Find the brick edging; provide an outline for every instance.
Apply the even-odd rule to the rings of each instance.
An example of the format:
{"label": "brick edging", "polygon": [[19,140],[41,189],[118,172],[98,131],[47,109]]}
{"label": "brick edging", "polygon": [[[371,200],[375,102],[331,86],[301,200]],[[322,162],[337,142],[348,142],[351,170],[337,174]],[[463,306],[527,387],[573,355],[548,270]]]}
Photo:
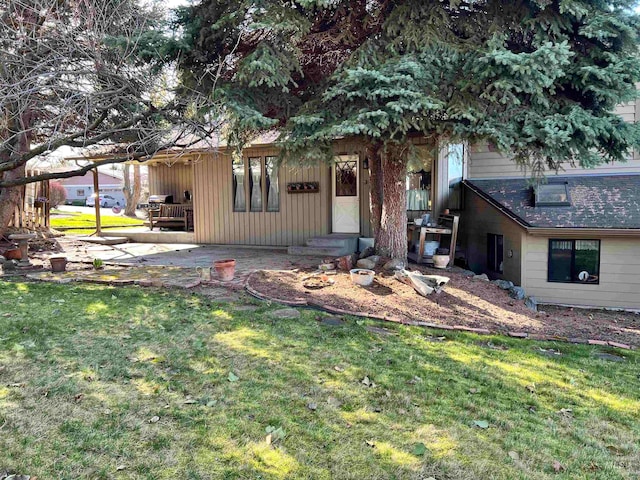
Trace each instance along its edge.
{"label": "brick edging", "polygon": [[614,341],[606,341],[594,339],[572,338],[541,334],[533,334],[526,332],[509,331],[505,333],[500,331],[456,325],[452,326],[428,322],[406,320],[396,317],[352,311],[342,309],[314,301],[294,301],[278,299],[258,291],[250,285],[251,277],[261,270],[250,273],[245,281],[245,290],[251,295],[260,300],[287,305],[293,307],[311,307],[334,314],[347,315],[397,323],[409,326],[419,326],[434,329],[475,333],[482,335],[500,335],[518,339],[526,339],[540,341],[552,341],[576,344],[581,344],[607,346],[628,350],[634,350],[634,346]]}

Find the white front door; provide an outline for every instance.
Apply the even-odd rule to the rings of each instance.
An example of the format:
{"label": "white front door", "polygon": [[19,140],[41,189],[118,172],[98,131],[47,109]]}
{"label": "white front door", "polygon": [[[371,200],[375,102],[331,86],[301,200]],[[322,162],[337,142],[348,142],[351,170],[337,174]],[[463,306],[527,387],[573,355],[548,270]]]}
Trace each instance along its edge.
{"label": "white front door", "polygon": [[332,217],[333,221],[332,230],[335,233],[360,233],[359,204],[359,159],[357,155],[345,155],[336,158],[332,171]]}

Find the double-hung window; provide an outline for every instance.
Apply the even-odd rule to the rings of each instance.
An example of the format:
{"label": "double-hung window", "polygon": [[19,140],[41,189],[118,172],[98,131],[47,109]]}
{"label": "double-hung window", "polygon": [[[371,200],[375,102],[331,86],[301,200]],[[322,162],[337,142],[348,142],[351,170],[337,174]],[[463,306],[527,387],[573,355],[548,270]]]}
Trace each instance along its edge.
{"label": "double-hung window", "polygon": [[548,271],[548,282],[573,283],[582,283],[599,284],[600,250],[600,240],[549,239],[549,246]]}
{"label": "double-hung window", "polygon": [[271,155],[264,157],[249,157],[245,162],[245,159],[234,159],[232,164],[233,198],[234,212],[246,212],[247,208],[251,212],[278,212],[280,208],[280,195],[277,159]]}

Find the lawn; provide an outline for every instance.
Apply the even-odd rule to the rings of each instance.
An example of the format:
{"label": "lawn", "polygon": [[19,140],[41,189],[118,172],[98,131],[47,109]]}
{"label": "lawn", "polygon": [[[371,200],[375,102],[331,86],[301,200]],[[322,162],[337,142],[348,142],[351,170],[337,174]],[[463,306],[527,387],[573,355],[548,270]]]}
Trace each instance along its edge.
{"label": "lawn", "polygon": [[596,358],[599,348],[460,334],[350,319],[340,326],[318,321],[324,314],[304,309],[300,319],[273,319],[270,314],[278,305],[218,303],[204,296],[135,287],[113,288],[103,286],[0,282],[0,470],[46,478],[235,479],[394,479],[631,479],[640,476],[640,354],[620,351],[627,359],[616,363]]}
{"label": "lawn", "polygon": [[[95,217],[95,213],[64,212],[62,216],[59,216],[54,213],[51,217],[51,224],[52,228],[57,229],[67,230],[71,233],[76,234],[89,234],[94,232],[96,227]],[[138,226],[143,226],[143,221],[139,219],[122,216],[112,216],[101,216],[101,225],[103,229]]]}

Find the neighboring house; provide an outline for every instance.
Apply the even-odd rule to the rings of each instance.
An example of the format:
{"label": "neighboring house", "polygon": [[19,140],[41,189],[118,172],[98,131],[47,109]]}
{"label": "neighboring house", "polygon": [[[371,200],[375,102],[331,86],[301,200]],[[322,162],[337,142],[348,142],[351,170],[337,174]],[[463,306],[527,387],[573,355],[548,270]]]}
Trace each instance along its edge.
{"label": "neighboring house", "polygon": [[[465,206],[461,220],[461,240],[469,266],[474,271],[487,273],[490,277],[511,280],[541,303],[635,309],[640,309],[640,156],[637,151],[627,162],[586,169],[568,167],[556,175],[549,175],[547,184],[536,190],[529,185],[523,172],[509,159],[492,152],[488,145],[476,145],[471,150],[465,186]],[[633,122],[640,118],[640,104],[629,104],[618,107],[617,111],[626,121]]]}
{"label": "neighboring house", "polygon": [[[86,199],[94,194],[93,179],[93,172],[88,172],[83,176],[59,179],[60,183],[64,186],[67,194],[67,204],[79,204],[84,205]],[[100,171],[98,174],[99,178],[99,187],[101,195],[109,195],[113,197],[124,207],[125,201],[122,189],[123,187],[123,182],[122,178],[115,175],[105,173]]]}

